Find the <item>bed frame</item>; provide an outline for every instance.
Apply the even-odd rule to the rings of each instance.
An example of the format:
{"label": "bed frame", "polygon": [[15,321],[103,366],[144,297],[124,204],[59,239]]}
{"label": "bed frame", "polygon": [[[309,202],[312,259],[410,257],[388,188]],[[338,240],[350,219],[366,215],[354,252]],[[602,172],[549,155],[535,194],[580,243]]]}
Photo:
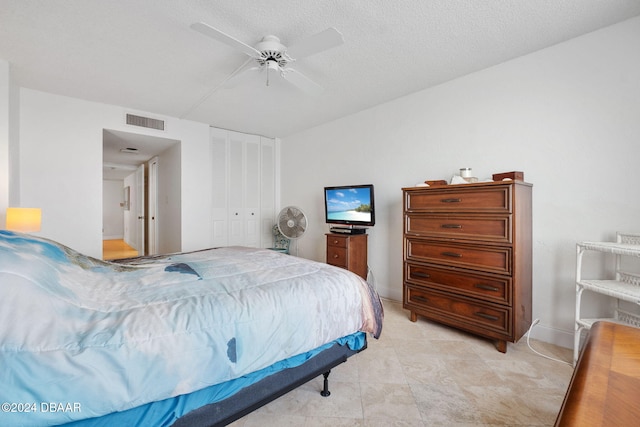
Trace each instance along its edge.
{"label": "bed frame", "polygon": [[232,396],[221,401],[203,406],[188,413],[180,418],[174,423],[172,427],[203,427],[226,426],[305,383],[321,375],[324,376],[323,390],[319,393],[327,398],[330,394],[328,387],[328,377],[332,368],[346,361],[349,357],[366,349],[367,345],[365,340],[365,345],[359,350],[352,350],[346,345],[340,345],[336,344],[313,357],[302,365],[284,370],[269,376],[241,390]]}

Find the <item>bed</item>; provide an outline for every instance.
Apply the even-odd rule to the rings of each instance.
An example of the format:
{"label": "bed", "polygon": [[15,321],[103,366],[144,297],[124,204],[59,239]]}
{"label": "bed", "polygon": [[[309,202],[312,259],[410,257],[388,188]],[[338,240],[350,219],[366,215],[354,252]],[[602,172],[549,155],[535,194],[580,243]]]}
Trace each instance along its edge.
{"label": "bed", "polygon": [[367,333],[377,339],[382,331],[383,307],[377,294],[364,280],[346,270],[264,249],[229,247],[108,262],[88,257],[58,243],[43,238],[0,230],[0,401],[0,425],[42,426],[67,424],[77,426],[124,425],[225,425],[319,374],[325,374],[325,391],[329,369],[367,347]]}

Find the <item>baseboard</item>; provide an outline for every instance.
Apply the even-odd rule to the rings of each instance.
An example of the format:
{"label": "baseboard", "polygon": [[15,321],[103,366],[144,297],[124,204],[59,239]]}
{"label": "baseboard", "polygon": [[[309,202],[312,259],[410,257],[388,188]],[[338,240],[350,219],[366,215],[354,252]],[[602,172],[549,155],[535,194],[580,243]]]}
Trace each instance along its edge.
{"label": "baseboard", "polygon": [[103,235],[103,240],[123,240],[124,238],[124,236],[122,235],[114,235],[106,236],[108,235]]}
{"label": "baseboard", "polygon": [[572,331],[561,330],[549,326],[543,325],[539,323],[532,328],[530,335],[531,338],[556,345],[562,347],[572,349],[574,344],[574,332]]}

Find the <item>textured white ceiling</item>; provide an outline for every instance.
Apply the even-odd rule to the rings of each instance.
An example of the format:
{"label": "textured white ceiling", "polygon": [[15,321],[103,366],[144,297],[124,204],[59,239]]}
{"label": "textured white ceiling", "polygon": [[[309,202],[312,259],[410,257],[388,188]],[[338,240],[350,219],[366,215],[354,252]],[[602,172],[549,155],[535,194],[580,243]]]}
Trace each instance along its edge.
{"label": "textured white ceiling", "polygon": [[[640,0],[335,0],[330,1],[290,0],[0,0],[0,57],[11,63],[13,76],[19,86],[191,120],[245,132],[282,137],[552,45],[640,14]],[[189,28],[192,23],[203,21],[252,46],[268,34],[277,35],[286,46],[333,26],[344,35],[344,45],[295,62],[295,68],[326,88],[321,96],[311,96],[280,80],[267,87],[260,78],[245,80],[235,85],[219,85],[249,57]]]}
{"label": "textured white ceiling", "polygon": [[[113,130],[103,129],[103,179],[108,180],[122,180],[129,175],[133,173],[138,166],[159,155],[172,146],[181,142],[179,141],[170,139]],[[129,148],[135,149],[135,152],[129,152]]]}

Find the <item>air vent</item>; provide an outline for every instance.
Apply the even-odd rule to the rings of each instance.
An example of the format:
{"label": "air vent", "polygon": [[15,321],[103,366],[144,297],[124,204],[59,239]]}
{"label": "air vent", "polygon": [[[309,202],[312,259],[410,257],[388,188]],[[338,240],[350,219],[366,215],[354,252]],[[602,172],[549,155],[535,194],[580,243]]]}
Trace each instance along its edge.
{"label": "air vent", "polygon": [[130,125],[138,126],[148,128],[160,130],[164,130],[164,121],[162,120],[154,119],[130,114],[126,114],[126,123]]}

